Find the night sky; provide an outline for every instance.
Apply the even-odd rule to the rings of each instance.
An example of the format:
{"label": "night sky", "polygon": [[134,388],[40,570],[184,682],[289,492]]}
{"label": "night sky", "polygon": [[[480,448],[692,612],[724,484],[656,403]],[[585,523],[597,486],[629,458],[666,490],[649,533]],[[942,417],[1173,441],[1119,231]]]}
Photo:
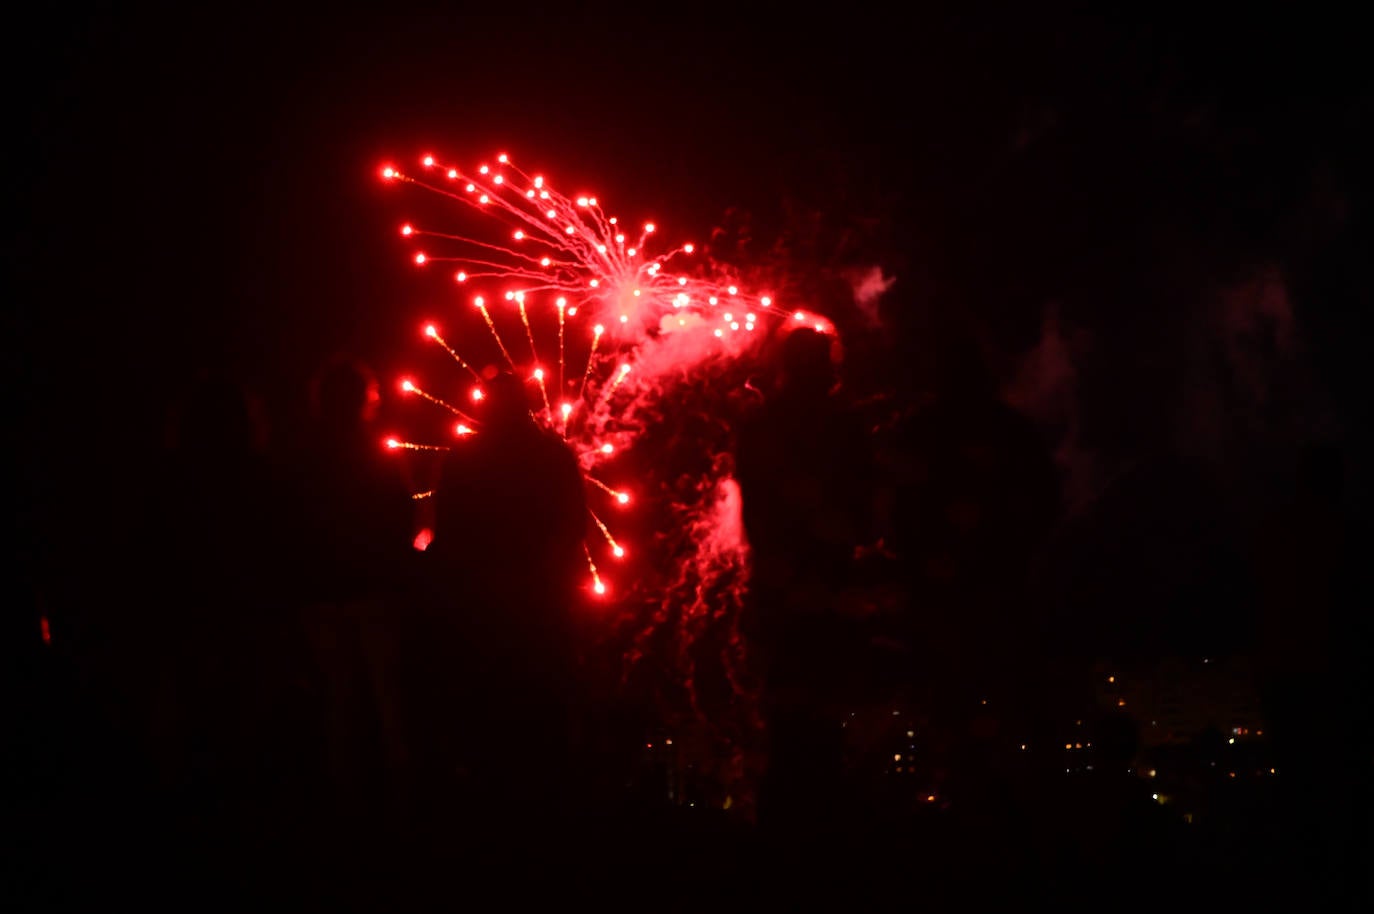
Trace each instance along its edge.
{"label": "night sky", "polygon": [[[132,495],[122,487],[156,446],[168,404],[200,367],[225,366],[260,391],[279,431],[303,417],[306,381],[324,356],[341,349],[359,353],[390,379],[417,348],[416,321],[439,306],[432,286],[417,283],[395,231],[407,205],[376,179],[377,166],[435,150],[468,164],[502,151],[568,185],[588,185],[622,210],[705,236],[730,207],[750,211],[764,236],[798,206],[840,226],[867,225],[853,262],[878,264],[898,280],[881,306],[899,386],[919,390],[951,340],[972,338],[1001,394],[1033,417],[1060,461],[1070,502],[1095,503],[1109,480],[1143,461],[1167,458],[1129,502],[1207,505],[1189,461],[1203,460],[1233,505],[1281,502],[1305,448],[1337,443],[1357,497],[1364,494],[1359,313],[1368,306],[1370,68],[1356,27],[1337,18],[1206,22],[1156,13],[1152,21],[890,12],[854,7],[748,13],[701,4],[492,12],[468,7],[259,14],[236,8],[173,13],[115,6],[65,6],[10,34],[10,257],[18,285],[8,312],[21,525],[32,555],[49,556],[118,520]],[[1148,546],[1215,523],[1159,513],[1131,528]]]}

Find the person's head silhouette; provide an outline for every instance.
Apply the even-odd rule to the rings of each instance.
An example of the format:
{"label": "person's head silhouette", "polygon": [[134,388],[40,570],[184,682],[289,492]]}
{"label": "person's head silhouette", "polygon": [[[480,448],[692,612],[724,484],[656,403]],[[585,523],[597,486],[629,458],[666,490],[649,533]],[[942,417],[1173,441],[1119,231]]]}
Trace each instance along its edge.
{"label": "person's head silhouette", "polygon": [[523,382],[512,371],[500,371],[484,383],[481,416],[483,431],[498,433],[522,428],[531,423],[529,399]]}
{"label": "person's head silhouette", "polygon": [[380,403],[379,386],[375,375],[365,363],[351,357],[339,355],[330,359],[314,379],[311,404],[316,418],[330,431],[340,433],[359,430],[375,417]]}
{"label": "person's head silhouette", "polygon": [[801,328],[791,332],[785,340],[782,349],[782,386],[785,391],[810,397],[824,397],[834,385],[836,378],[835,369],[831,359],[831,340],[829,336],[809,328]]}
{"label": "person's head silhouette", "polygon": [[169,440],[175,448],[184,452],[206,455],[235,456],[263,450],[266,443],[266,429],[260,406],[244,385],[226,374],[208,370],[200,375],[172,413],[169,425]]}

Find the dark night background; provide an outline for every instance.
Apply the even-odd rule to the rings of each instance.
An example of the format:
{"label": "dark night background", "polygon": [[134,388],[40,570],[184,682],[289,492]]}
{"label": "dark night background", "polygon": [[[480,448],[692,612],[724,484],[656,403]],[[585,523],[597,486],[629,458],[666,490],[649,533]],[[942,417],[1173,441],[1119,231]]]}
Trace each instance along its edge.
{"label": "dark night background", "polygon": [[[409,352],[415,316],[427,312],[391,232],[405,205],[373,181],[376,163],[433,147],[470,160],[504,148],[638,211],[702,234],[735,205],[776,223],[787,195],[843,224],[881,219],[867,250],[899,277],[886,316],[920,363],[930,320],[970,324],[1003,380],[1040,339],[1046,310],[1056,308],[1065,334],[1087,335],[1091,351],[1074,366],[1083,432],[1093,448],[1135,456],[1180,432],[1192,385],[1261,384],[1280,409],[1350,438],[1363,408],[1354,322],[1368,293],[1357,266],[1367,230],[1368,72],[1340,18],[1084,18],[1008,15],[757,12],[594,7],[499,16],[470,9],[255,15],[237,8],[191,15],[98,7],[38,21],[12,60],[14,151],[10,255],[21,293],[12,315],[27,478],[61,490],[134,453],[161,419],[162,400],[196,366],[219,361],[245,371],[285,409],[321,355],[339,347],[357,349],[389,370]],[[1283,351],[1245,355],[1297,378],[1244,380],[1199,375],[1188,351],[1246,333],[1246,316],[1192,319],[1205,302],[1260,275],[1278,276],[1286,291],[1273,335]]]}
{"label": "dark night background", "polygon": [[[306,383],[324,357],[341,348],[366,358],[388,382],[417,350],[416,321],[441,306],[415,277],[394,232],[407,204],[375,178],[378,165],[435,149],[467,164],[506,150],[521,164],[594,189],[622,211],[705,237],[730,209],[749,211],[762,244],[804,212],[851,242],[834,257],[897,277],[880,310],[883,342],[869,353],[882,386],[907,394],[927,388],[957,352],[977,351],[989,384],[1032,419],[1062,478],[1065,549],[1076,550],[1051,625],[1085,654],[1247,653],[1263,639],[1253,596],[1264,587],[1249,541],[1287,510],[1315,465],[1353,532],[1366,523],[1369,491],[1364,317],[1370,303],[1371,60],[1354,12],[1257,9],[1205,18],[1194,8],[1132,16],[957,12],[849,5],[749,9],[688,3],[628,8],[599,4],[499,11],[502,4],[287,11],[59,6],[7,34],[9,352],[13,587],[6,609],[6,640],[33,645],[43,603],[76,556],[97,554],[139,504],[138,480],[159,443],[168,406],[201,367],[224,367],[262,393],[274,430],[286,436],[304,415]],[[1368,585],[1360,571],[1356,617],[1340,621],[1367,638]],[[10,698],[32,704],[35,686],[22,676]],[[1361,664],[1368,643],[1353,639],[1348,661]]]}

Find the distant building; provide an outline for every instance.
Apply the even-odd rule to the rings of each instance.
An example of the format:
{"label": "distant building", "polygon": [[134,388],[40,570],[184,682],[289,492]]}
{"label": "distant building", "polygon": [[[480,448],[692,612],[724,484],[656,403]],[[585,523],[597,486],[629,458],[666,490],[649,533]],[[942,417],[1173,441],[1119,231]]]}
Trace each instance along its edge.
{"label": "distant building", "polygon": [[1251,663],[1245,658],[1168,657],[1151,664],[1133,666],[1102,661],[1095,665],[1094,693],[1100,710],[1122,710],[1138,722],[1142,748],[1186,743],[1212,728],[1226,738],[1263,736],[1265,727],[1256,677]]}

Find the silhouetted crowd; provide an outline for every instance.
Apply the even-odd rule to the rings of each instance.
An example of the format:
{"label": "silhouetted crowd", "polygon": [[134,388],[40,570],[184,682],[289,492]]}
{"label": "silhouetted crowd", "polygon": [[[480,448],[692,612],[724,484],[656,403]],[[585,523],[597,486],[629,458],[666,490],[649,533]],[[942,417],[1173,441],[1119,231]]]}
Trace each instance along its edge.
{"label": "silhouetted crowd", "polygon": [[[444,455],[408,462],[380,445],[378,380],[356,359],[331,359],[310,387],[310,425],[271,439],[260,403],[235,379],[206,373],[172,407],[158,460],[127,482],[139,507],[95,547],[47,553],[25,591],[28,630],[18,668],[28,675],[16,726],[18,894],[59,904],[120,895],[196,907],[390,910],[481,898],[501,910],[538,897],[693,910],[737,903],[803,910],[827,899],[943,900],[968,909],[1048,898],[1079,905],[1265,898],[1282,890],[1295,900],[1358,889],[1369,874],[1370,717],[1367,619],[1351,601],[1353,530],[1341,511],[1339,455],[1315,450],[1253,551],[1260,599],[1233,648],[1263,659],[1265,697],[1283,777],[1258,826],[1238,814],[1192,824],[1161,806],[1132,768],[1143,722],[1091,707],[1092,661],[1123,649],[1092,626],[1118,610],[1083,582],[1153,574],[1116,565],[1131,517],[1066,516],[1055,461],[1033,425],[999,399],[971,351],[954,345],[922,397],[850,398],[829,336],[803,328],[785,337],[757,402],[738,417],[734,457],[753,565],[743,631],[763,722],[763,766],[752,818],[680,802],[686,791],[630,794],[632,752],[645,732],[605,726],[621,710],[603,703],[587,664],[586,505],[579,463],[560,437],[535,422],[523,381],[500,371],[485,380],[481,432]],[[1012,744],[1047,744],[1075,712],[1087,717],[1097,765],[1070,779],[1045,755],[1028,764]],[[901,779],[860,734],[862,719],[890,712],[919,746],[921,779]],[[1154,620],[1117,620],[1122,642],[1161,627],[1185,644],[1215,593],[1182,586]],[[1162,485],[1145,472],[1116,486],[1146,503],[1187,490],[1167,466]]]}

